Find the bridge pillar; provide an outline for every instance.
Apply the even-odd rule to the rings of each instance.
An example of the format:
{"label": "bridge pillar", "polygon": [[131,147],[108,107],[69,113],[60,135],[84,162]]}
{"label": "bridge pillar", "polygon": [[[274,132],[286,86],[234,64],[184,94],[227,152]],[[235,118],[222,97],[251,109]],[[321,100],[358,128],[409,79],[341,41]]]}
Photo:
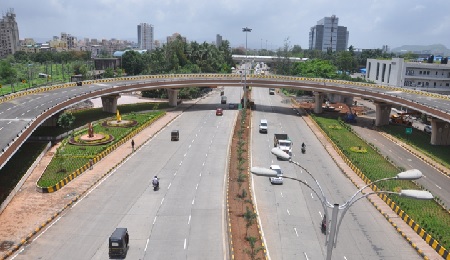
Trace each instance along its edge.
{"label": "bridge pillar", "polygon": [[117,101],[120,96],[119,94],[112,94],[110,95],[103,96],[101,97],[102,103],[102,111],[110,113],[116,113],[117,109]]}
{"label": "bridge pillar", "polygon": [[374,102],[376,109],[376,114],[375,125],[377,126],[388,125],[389,123],[390,116],[392,105],[390,104],[385,103],[381,102]]}
{"label": "bridge pillar", "polygon": [[173,107],[175,107],[179,104],[177,102],[178,100],[178,94],[179,90],[175,89],[167,89],[169,101],[169,105]]}
{"label": "bridge pillar", "polygon": [[449,145],[450,143],[450,123],[439,119],[433,118],[432,117],[431,122],[432,130],[430,143],[433,145]]}
{"label": "bridge pillar", "polygon": [[324,94],[319,92],[314,92],[315,102],[314,113],[318,114],[322,113],[323,109],[322,106],[324,98]]}

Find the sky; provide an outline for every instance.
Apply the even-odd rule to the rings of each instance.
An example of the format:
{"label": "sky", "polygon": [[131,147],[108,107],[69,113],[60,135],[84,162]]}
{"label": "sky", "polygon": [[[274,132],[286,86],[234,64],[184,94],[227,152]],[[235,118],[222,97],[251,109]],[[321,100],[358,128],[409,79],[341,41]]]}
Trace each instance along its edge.
{"label": "sky", "polygon": [[[54,36],[59,36],[64,32],[81,39],[85,38],[108,39],[112,38],[137,41],[137,24],[148,23],[154,25],[154,38],[165,44],[167,36],[177,32],[191,41],[213,43],[217,33],[230,42],[231,47],[245,47],[247,41],[248,49],[281,49],[286,43],[290,46],[297,45],[304,49],[308,49],[310,28],[315,25],[320,19],[334,15],[339,18],[339,26],[345,26],[349,32],[349,44],[358,49],[381,48],[386,44],[390,49],[404,45],[419,45],[442,44],[450,48],[450,0],[262,0],[106,0],[0,0],[0,10],[3,14],[12,9],[16,15],[19,31],[19,38],[50,39]],[[251,32],[245,33],[241,30],[245,27],[252,28]]]}

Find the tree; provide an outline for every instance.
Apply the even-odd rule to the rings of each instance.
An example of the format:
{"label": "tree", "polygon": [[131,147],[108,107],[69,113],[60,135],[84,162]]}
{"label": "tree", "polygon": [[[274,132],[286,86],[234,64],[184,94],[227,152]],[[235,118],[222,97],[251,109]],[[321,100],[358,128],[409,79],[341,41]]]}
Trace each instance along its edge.
{"label": "tree", "polygon": [[104,73],[103,76],[105,78],[113,78],[114,76],[114,70],[111,68],[106,68]]}
{"label": "tree", "polygon": [[337,53],[337,55],[335,63],[339,71],[340,71],[344,74],[346,74],[348,72],[350,73],[356,70],[356,61],[352,55],[350,51],[341,51]]}
{"label": "tree", "polygon": [[65,129],[70,129],[72,126],[76,118],[75,117],[72,113],[67,112],[60,115],[57,122],[59,126],[60,126]]}
{"label": "tree", "polygon": [[11,63],[6,60],[2,60],[1,62],[0,60],[0,78],[3,82],[7,84],[11,84],[16,81],[17,73],[16,69],[12,67]]}

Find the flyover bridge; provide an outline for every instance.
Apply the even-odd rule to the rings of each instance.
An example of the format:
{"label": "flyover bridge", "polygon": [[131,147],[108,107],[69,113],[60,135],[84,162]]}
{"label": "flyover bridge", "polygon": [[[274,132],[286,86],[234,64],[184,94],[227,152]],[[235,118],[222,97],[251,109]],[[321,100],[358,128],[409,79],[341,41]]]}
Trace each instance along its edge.
{"label": "flyover bridge", "polygon": [[[116,112],[117,100],[121,93],[163,88],[168,89],[170,104],[177,105],[177,88],[190,87],[212,87],[221,86],[244,87],[244,77],[239,74],[166,74],[164,75],[149,75],[85,81],[80,85],[76,83],[69,83],[47,87],[42,87],[14,93],[0,98],[0,166],[1,168],[30,136],[36,128],[44,123],[52,122],[55,124],[57,115],[66,108],[77,103],[93,98],[102,97],[103,111]],[[391,105],[400,105],[424,113],[432,117],[433,131],[431,138],[431,143],[449,145],[450,141],[450,103],[448,97],[436,94],[407,89],[363,83],[324,79],[271,75],[247,75],[246,82],[247,86],[269,88],[288,88],[315,92],[316,103],[315,112],[321,113],[324,93],[331,93],[339,96],[350,97],[360,97],[374,100],[377,108],[377,114],[376,125],[388,124]]]}

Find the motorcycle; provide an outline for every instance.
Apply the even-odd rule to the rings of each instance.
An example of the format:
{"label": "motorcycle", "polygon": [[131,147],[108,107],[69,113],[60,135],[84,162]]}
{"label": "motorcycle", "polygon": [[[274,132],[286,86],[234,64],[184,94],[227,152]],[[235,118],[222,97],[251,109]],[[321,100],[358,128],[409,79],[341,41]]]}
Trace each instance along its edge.
{"label": "motorcycle", "polygon": [[302,144],[301,151],[304,155],[306,152],[306,145],[304,144]]}
{"label": "motorcycle", "polygon": [[157,181],[152,183],[153,185],[153,190],[156,191],[159,189],[159,180]]}
{"label": "motorcycle", "polygon": [[321,224],[321,230],[323,234],[326,234],[326,228],[327,224],[325,219],[324,219]]}

